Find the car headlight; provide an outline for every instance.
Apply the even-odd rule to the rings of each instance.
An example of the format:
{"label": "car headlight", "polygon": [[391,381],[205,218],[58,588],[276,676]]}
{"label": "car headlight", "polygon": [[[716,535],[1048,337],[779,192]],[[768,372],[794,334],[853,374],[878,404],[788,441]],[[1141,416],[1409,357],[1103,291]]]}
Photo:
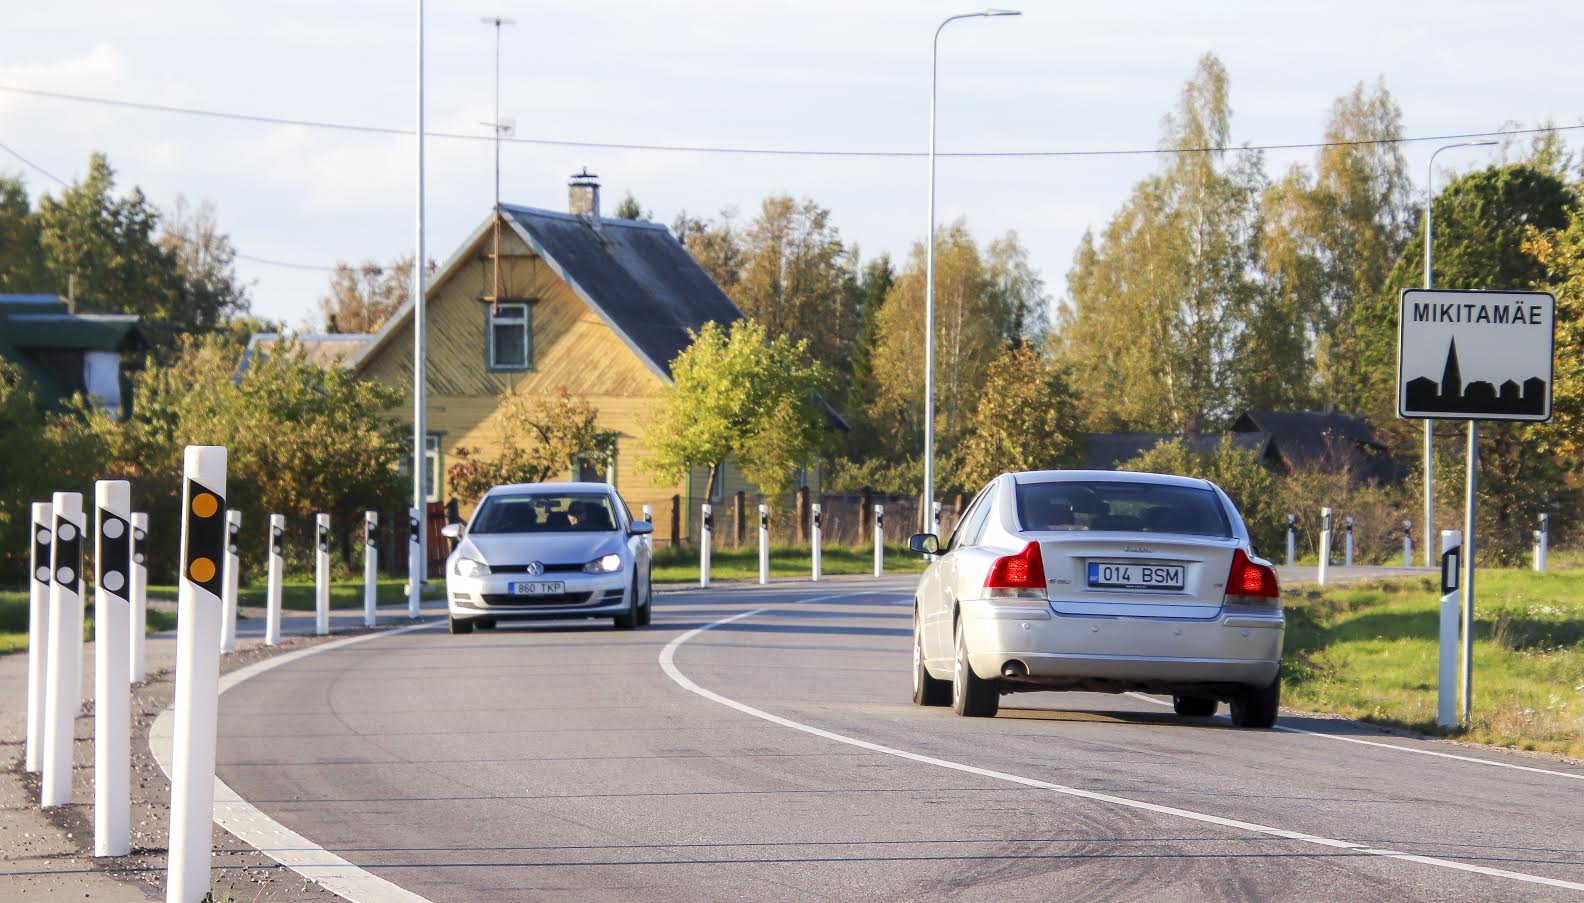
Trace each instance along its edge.
{"label": "car headlight", "polygon": [[459,557],[454,567],[455,573],[462,577],[477,577],[490,574],[489,566],[480,561],[471,558]]}
{"label": "car headlight", "polygon": [[619,571],[622,565],[622,560],[619,554],[612,553],[583,565],[583,571],[587,573],[611,573]]}

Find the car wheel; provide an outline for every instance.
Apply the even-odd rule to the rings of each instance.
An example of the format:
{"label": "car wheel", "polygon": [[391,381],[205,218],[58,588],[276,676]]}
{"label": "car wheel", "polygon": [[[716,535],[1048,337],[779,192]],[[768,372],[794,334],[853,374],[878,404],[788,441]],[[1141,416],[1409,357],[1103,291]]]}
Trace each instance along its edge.
{"label": "car wheel", "polygon": [[448,620],[449,624],[449,632],[452,634],[470,634],[474,628],[472,621],[465,619],[459,619],[454,616],[449,616]]}
{"label": "car wheel", "polygon": [[1176,714],[1187,717],[1211,717],[1216,714],[1218,707],[1218,701],[1214,698],[1191,696],[1173,696],[1173,707]]}
{"label": "car wheel", "polygon": [[1281,681],[1279,674],[1270,684],[1263,687],[1246,688],[1233,698],[1230,703],[1230,713],[1233,724],[1239,727],[1252,728],[1270,728],[1276,724],[1279,709]]}
{"label": "car wheel", "polygon": [[629,607],[628,611],[613,618],[614,628],[621,630],[630,630],[638,626],[640,622],[640,607],[638,597],[638,580],[635,572],[629,595]]}
{"label": "car wheel", "polygon": [[476,627],[481,630],[492,630],[497,626],[497,622],[492,619],[481,619],[476,623]]}
{"label": "car wheel", "polygon": [[922,649],[922,631],[917,611],[915,611],[914,620],[913,665],[913,688],[912,699],[915,704],[923,706],[945,706],[952,702],[952,691],[951,682],[935,678],[930,675],[924,664]]}
{"label": "car wheel", "polygon": [[952,702],[954,711],[959,715],[967,717],[992,717],[996,715],[999,707],[999,693],[996,681],[983,679],[974,674],[969,662],[964,630],[960,618],[955,626],[954,678],[952,684]]}

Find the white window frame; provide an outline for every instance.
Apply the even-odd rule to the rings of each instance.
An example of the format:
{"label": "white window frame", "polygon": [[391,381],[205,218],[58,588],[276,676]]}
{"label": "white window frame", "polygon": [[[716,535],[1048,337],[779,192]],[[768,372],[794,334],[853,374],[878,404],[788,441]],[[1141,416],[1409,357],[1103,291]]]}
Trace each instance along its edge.
{"label": "white window frame", "polygon": [[[531,370],[533,365],[531,315],[530,305],[526,302],[500,302],[489,309],[487,315],[487,368],[493,371],[520,371]],[[522,363],[501,363],[496,342],[497,326],[518,326],[522,328]],[[501,316],[511,311],[517,316]]]}
{"label": "white window frame", "polygon": [[427,501],[432,502],[441,501],[443,472],[441,466],[442,456],[441,435],[437,433],[430,433],[425,436],[425,453],[426,488],[425,495]]}

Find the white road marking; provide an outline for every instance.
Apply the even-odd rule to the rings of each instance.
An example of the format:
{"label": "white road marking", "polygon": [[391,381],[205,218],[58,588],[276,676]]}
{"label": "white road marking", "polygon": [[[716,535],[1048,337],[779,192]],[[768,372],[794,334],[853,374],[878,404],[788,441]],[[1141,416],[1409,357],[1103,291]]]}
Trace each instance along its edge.
{"label": "white road marking", "polygon": [[[427,899],[376,876],[281,825],[241,797],[217,776],[214,783],[215,823],[270,858],[329,891],[355,903],[431,903]],[[219,688],[221,694],[252,677],[305,657],[380,638],[438,626],[439,622],[429,622],[338,640],[274,656],[221,676]],[[168,778],[171,772],[174,711],[168,707],[159,714],[150,730],[149,745],[158,765]]]}
{"label": "white road marking", "polygon": [[[1584,781],[1584,773],[1570,773],[1443,752],[1396,745],[1388,743],[1297,728],[1278,724],[1273,729],[1283,732],[1301,734],[1380,748],[1405,753],[1431,756],[1487,766],[1504,768]],[[1161,700],[1142,693],[1129,692],[1124,695],[1155,704],[1169,707],[1173,704],[1168,700]]]}
{"label": "white road marking", "polygon": [[[1053,783],[964,764],[895,748],[822,729],[749,706],[698,685],[681,672],[675,664],[676,651],[684,644],[703,632],[774,610],[771,606],[743,612],[688,631],[671,640],[660,652],[658,661],[663,671],[681,687],[701,697],[774,724],[851,746],[920,763],[1080,798],[1275,837],[1363,854],[1571,890],[1584,891],[1584,884],[1530,874],[1408,853],[1212,815]],[[821,597],[810,602],[831,598]]]}

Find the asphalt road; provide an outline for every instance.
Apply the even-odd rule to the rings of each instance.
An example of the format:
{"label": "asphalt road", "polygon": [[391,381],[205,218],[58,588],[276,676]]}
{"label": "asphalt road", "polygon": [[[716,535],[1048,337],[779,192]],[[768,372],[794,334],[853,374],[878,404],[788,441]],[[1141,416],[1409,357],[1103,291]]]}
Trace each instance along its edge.
{"label": "asphalt road", "polygon": [[[910,579],[738,588],[661,595],[651,629],[621,633],[604,626],[513,626],[456,638],[436,629],[385,637],[291,662],[245,682],[222,697],[220,778],[278,822],[373,873],[433,901],[602,900],[1039,900],[1054,899],[1527,900],[1584,897],[1584,769],[1438,742],[1389,737],[1349,722],[1285,717],[1283,725],[1324,734],[1235,730],[1224,720],[1191,724],[1145,698],[1092,694],[1022,694],[1007,698],[995,719],[965,719],[909,703]],[[1439,752],[1557,772],[1496,767],[1404,750]]]}

